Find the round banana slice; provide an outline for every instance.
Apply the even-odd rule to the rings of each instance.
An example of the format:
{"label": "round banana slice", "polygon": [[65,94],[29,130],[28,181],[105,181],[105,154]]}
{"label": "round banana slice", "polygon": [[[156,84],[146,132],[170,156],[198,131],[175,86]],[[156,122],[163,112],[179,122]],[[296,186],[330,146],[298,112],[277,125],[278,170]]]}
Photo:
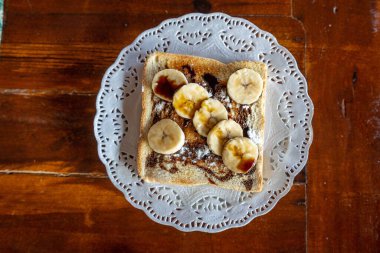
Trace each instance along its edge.
{"label": "round banana slice", "polygon": [[193,120],[193,124],[198,133],[206,138],[211,128],[213,128],[219,121],[228,119],[228,113],[226,109],[222,103],[215,99],[210,98],[203,101],[200,109],[195,112]]}
{"label": "round banana slice", "polygon": [[173,105],[178,115],[184,118],[192,119],[196,110],[200,108],[202,102],[209,97],[207,90],[201,86],[195,83],[190,83],[183,86],[175,92],[173,99]]}
{"label": "round banana slice", "polygon": [[155,75],[152,82],[152,89],[155,94],[155,95],[164,100],[171,102],[173,99],[174,93],[182,86],[187,84],[187,80],[184,74],[181,72],[177,70],[173,69],[164,69],[155,74]]}
{"label": "round banana slice", "polygon": [[209,147],[212,151],[214,153],[218,155],[222,155],[222,152],[224,144],[230,139],[236,137],[242,137],[243,135],[243,131],[241,127],[238,123],[233,120],[229,119],[231,120],[223,120],[218,123],[212,128],[208,134],[207,138],[207,142]]}
{"label": "round banana slice", "polygon": [[251,69],[243,68],[233,73],[229,78],[227,84],[227,91],[230,97],[236,102],[240,104],[251,104],[258,100],[262,92],[263,88],[263,81],[260,75],[255,71]]}
{"label": "round banana slice", "polygon": [[223,149],[222,156],[223,162],[227,168],[237,173],[246,173],[253,168],[256,163],[258,156],[258,149],[257,145],[252,142],[249,138],[243,137],[237,137],[228,141],[225,145]]}
{"label": "round banana slice", "polygon": [[153,125],[150,129],[148,133],[148,142],[150,147],[156,152],[162,154],[171,154],[176,152],[181,149],[184,144],[185,140],[185,136],[182,130],[177,123],[172,120],[168,119],[162,119]]}

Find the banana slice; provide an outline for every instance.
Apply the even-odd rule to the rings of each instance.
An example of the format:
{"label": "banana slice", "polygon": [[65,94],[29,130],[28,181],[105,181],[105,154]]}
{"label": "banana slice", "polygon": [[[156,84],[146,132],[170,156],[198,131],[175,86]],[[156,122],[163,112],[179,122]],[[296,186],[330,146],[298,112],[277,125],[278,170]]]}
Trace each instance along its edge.
{"label": "banana slice", "polygon": [[207,138],[207,142],[209,147],[212,151],[214,153],[218,155],[222,155],[222,152],[224,144],[230,139],[235,137],[239,137],[243,136],[243,131],[240,125],[234,121],[230,119],[231,120],[223,120],[218,123],[212,128],[208,134]]}
{"label": "banana slice", "polygon": [[203,136],[206,137],[211,128],[213,128],[219,121],[228,119],[228,113],[226,109],[222,103],[215,99],[210,99],[210,98],[203,101],[199,110],[195,112],[193,120],[193,124],[198,133]]}
{"label": "banana slice", "polygon": [[152,83],[152,89],[155,94],[155,95],[164,100],[171,102],[173,99],[174,93],[182,86],[187,84],[187,80],[184,74],[181,72],[177,70],[173,69],[166,69],[159,71],[154,77]]}
{"label": "banana slice", "polygon": [[225,145],[223,149],[222,156],[223,162],[226,166],[228,168],[233,171],[237,173],[246,173],[253,168],[256,163],[258,156],[258,149],[257,145],[252,142],[249,138],[243,137],[237,137],[228,141]]}
{"label": "banana slice", "polygon": [[230,97],[236,102],[240,104],[251,104],[258,100],[263,90],[263,81],[260,75],[255,71],[251,69],[243,68],[233,73],[229,78],[227,84],[227,91]]}
{"label": "banana slice", "polygon": [[176,152],[181,149],[184,144],[185,140],[185,136],[182,130],[177,123],[172,120],[168,119],[162,119],[153,125],[150,129],[148,133],[148,142],[150,147],[156,152],[162,154],[171,154]]}
{"label": "banana slice", "polygon": [[184,118],[190,119],[193,118],[195,111],[199,109],[203,101],[209,97],[207,90],[201,86],[195,83],[190,83],[183,86],[175,92],[173,99],[173,105],[177,114]]}

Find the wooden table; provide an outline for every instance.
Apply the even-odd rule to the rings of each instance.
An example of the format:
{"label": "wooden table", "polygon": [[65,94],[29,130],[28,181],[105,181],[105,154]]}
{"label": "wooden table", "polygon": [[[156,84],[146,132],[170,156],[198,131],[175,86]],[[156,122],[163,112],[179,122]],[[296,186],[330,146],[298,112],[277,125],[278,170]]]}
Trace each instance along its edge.
{"label": "wooden table", "polygon": [[[309,0],[233,1],[212,0],[178,1],[142,1],[6,0],[3,39],[0,50],[0,252],[76,252],[117,251],[134,252],[305,252],[375,252],[380,250],[380,87],[379,82],[380,46],[380,2],[344,0],[328,1]],[[102,76],[124,46],[132,42],[138,34],[166,19],[197,11],[202,12],[222,12],[245,18],[273,34],[295,57],[309,84],[309,92],[316,108],[313,121],[314,139],[307,168],[297,178],[295,185],[270,213],[254,220],[244,228],[232,229],[218,234],[184,233],[151,221],[143,212],[132,207],[107,178],[104,167],[98,158],[92,126],[95,109],[95,100]]]}

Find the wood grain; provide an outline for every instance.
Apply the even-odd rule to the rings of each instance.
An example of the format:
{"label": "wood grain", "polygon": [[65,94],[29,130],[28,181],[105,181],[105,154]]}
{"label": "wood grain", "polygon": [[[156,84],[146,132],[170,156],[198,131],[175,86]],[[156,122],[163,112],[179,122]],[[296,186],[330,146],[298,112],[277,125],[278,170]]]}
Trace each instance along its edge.
{"label": "wood grain", "polygon": [[100,172],[104,173],[104,168],[99,160],[97,155],[96,142],[94,138],[92,124],[95,113],[95,96],[79,95],[75,96],[69,95],[48,95],[43,94],[21,95],[0,95],[0,126],[0,149],[3,153],[0,157],[0,168],[8,170],[31,170],[44,171],[48,169],[56,168],[53,172],[76,172],[80,173],[89,172]]}
{"label": "wood grain", "polygon": [[[103,46],[111,44],[114,46],[124,46],[129,44],[143,31],[154,27],[158,25],[163,21],[174,16],[167,14],[163,14],[159,15],[149,14],[142,16],[125,13],[89,15],[73,14],[60,14],[62,15],[48,14],[45,15],[17,13],[10,12],[7,15],[3,33],[3,41],[4,45],[11,43],[55,44],[76,44],[90,42],[95,45],[99,43]],[[304,41],[302,25],[291,17],[275,16],[243,16],[248,20],[254,23],[261,28],[274,34],[278,40],[288,47],[290,47],[301,44],[304,45]],[[144,17],[144,22],[135,22],[135,21]],[[63,30],[70,31],[66,33],[59,32]]]}
{"label": "wood grain", "polygon": [[[304,233],[305,223],[304,186],[294,186],[291,191],[272,212],[252,222],[244,228],[244,232],[240,229],[233,229],[217,234],[193,233],[184,233],[170,227],[160,225],[152,221],[139,210],[132,207],[116,189],[108,179],[92,179],[80,177],[65,178],[61,177],[22,175],[0,175],[1,188],[0,195],[0,248],[2,252],[12,251],[25,252],[70,252],[74,251],[93,252],[115,251],[142,252],[192,252],[195,248],[200,252],[230,252],[234,249],[238,252],[267,251],[279,251],[286,249],[292,252],[303,252],[306,246]],[[269,238],[276,239],[277,243],[267,244]]]}
{"label": "wood grain", "polygon": [[[227,12],[232,15],[282,15],[287,16],[291,14],[291,0],[274,0],[268,1],[252,0],[248,1],[244,0],[227,1],[219,0],[213,0],[209,1],[205,0],[169,0],[151,1],[148,5],[146,2],[137,0],[125,1],[120,1],[114,0],[108,1],[96,0],[77,2],[74,5],[72,0],[52,1],[24,0],[18,1],[9,1],[8,6],[13,12],[20,13],[55,14],[101,14],[129,13],[132,15],[146,15],[153,14],[157,15],[168,14],[175,16],[179,16],[187,13],[196,12],[216,12],[218,11]],[[146,21],[142,17],[139,21]]]}
{"label": "wood grain", "polygon": [[308,249],[312,252],[379,252],[379,242],[380,220],[379,214],[380,204],[380,163],[379,159],[380,149],[380,87],[377,78],[379,72],[380,54],[377,48],[380,44],[379,28],[379,5],[374,2],[340,1],[333,3],[315,3],[295,1],[295,15],[304,23],[307,34],[307,45],[308,65],[306,71],[311,95],[315,105],[315,113],[313,121],[315,138],[311,150],[308,166]]}
{"label": "wood grain", "polygon": [[[30,19],[24,14],[20,16],[10,13],[8,17],[7,25],[4,30],[3,42],[1,50],[0,67],[0,88],[9,89],[32,89],[88,93],[97,93],[102,76],[108,67],[113,63],[121,49],[133,41],[142,31],[155,26],[167,17],[147,17],[147,22],[141,23],[133,22],[137,18],[128,16],[130,14],[120,14],[126,17],[121,17],[116,14],[109,14],[110,18],[104,16],[107,22],[99,15],[63,15],[59,18],[53,15],[36,15]],[[300,23],[290,17],[249,17],[248,19],[260,27],[273,33],[281,44],[288,48],[298,61],[299,66],[303,71],[305,60],[304,52],[305,47],[304,32]],[[126,19],[133,23],[127,27],[116,23]],[[70,34],[59,32],[66,29]],[[38,33],[34,32],[37,27]],[[113,22],[114,18],[118,22]]]}

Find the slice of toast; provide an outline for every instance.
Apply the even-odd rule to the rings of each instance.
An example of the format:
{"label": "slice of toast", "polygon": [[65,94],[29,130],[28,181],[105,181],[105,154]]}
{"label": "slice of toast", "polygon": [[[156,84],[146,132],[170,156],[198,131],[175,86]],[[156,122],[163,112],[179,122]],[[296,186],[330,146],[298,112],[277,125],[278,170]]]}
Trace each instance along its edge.
{"label": "slice of toast", "polygon": [[[192,56],[157,52],[150,55],[146,60],[143,75],[142,112],[140,130],[140,138],[137,161],[139,174],[146,182],[157,182],[165,184],[173,184],[186,186],[203,185],[211,185],[234,190],[250,192],[257,192],[262,190],[263,179],[262,175],[263,163],[264,117],[264,112],[267,71],[266,65],[260,62],[241,61],[227,64],[211,59]],[[163,100],[154,95],[152,88],[152,79],[158,71],[169,68],[178,70],[184,73],[189,83],[194,82],[200,84],[210,93],[211,97],[220,100],[227,109],[229,118],[234,120],[240,124],[246,137],[250,138],[258,146],[259,154],[255,167],[246,174],[234,173],[223,164],[222,157],[214,154],[208,149],[207,140],[196,132],[191,120],[181,118],[175,111],[171,103]],[[239,105],[229,98],[226,90],[226,86],[229,76],[234,72],[243,68],[250,68],[259,73],[263,80],[263,91],[259,99],[251,105]],[[175,121],[184,131],[186,140],[180,151],[170,155],[164,155],[156,153],[148,146],[147,133],[153,124],[164,118],[169,118]]]}

